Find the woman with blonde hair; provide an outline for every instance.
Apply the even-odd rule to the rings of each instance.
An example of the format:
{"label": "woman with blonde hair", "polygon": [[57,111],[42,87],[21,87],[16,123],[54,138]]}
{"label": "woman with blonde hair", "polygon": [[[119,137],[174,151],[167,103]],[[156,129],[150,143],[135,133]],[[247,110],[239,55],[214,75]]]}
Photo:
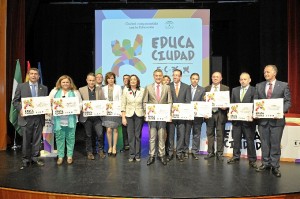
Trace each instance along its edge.
{"label": "woman with blonde hair", "polygon": [[[55,134],[58,156],[57,164],[60,165],[63,163],[63,159],[65,155],[65,143],[67,148],[67,163],[72,165],[73,161],[73,154],[75,142],[75,138],[76,124],[78,119],[76,114],[69,114],[71,115],[53,116],[54,130],[53,128]],[[62,75],[57,81],[55,88],[50,92],[49,96],[52,102],[54,98],[61,98],[78,97],[80,107],[82,100],[80,94],[77,89],[73,82],[72,78],[67,75]]]}

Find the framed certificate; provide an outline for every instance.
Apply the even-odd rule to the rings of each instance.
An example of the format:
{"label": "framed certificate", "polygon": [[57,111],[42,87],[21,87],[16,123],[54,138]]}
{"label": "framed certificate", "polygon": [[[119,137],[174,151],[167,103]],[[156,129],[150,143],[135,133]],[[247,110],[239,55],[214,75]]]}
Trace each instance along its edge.
{"label": "framed certificate", "polygon": [[103,116],[107,115],[107,109],[106,109],[108,101],[106,100],[84,100],[82,103],[83,106],[82,107],[83,116],[85,117],[94,116]]}
{"label": "framed certificate", "polygon": [[38,115],[49,113],[51,113],[52,112],[50,100],[49,96],[46,96],[42,97],[37,97],[21,98],[21,102],[22,106],[23,116]]}
{"label": "framed certificate", "polygon": [[146,113],[145,117],[146,121],[170,121],[171,117],[171,105],[169,104],[146,104]]}
{"label": "framed certificate", "polygon": [[205,98],[206,96],[206,102],[211,102],[212,104],[212,108],[225,107],[229,107],[230,101],[230,96],[229,91],[221,91],[217,92],[206,92]]}
{"label": "framed certificate", "polygon": [[251,121],[254,119],[252,118],[253,112],[253,103],[231,103],[229,107],[228,120],[232,120],[247,121]]}
{"label": "framed certificate", "polygon": [[76,114],[80,114],[80,112],[79,99],[76,97],[69,97],[65,98],[54,98],[53,101],[52,106],[53,112],[53,116],[58,116]]}
{"label": "framed certificate", "polygon": [[283,98],[279,98],[275,99],[264,99],[254,100],[254,106],[253,117],[256,118],[283,118]]}
{"label": "framed certificate", "polygon": [[199,101],[191,101],[191,103],[193,107],[194,117],[211,117],[212,113],[212,104],[211,102]]}
{"label": "framed certificate", "polygon": [[106,105],[106,106],[107,115],[105,116],[121,116],[121,102],[119,101],[108,101]]}
{"label": "framed certificate", "polygon": [[194,110],[192,104],[178,103],[173,103],[172,106],[172,119],[181,120],[194,120]]}

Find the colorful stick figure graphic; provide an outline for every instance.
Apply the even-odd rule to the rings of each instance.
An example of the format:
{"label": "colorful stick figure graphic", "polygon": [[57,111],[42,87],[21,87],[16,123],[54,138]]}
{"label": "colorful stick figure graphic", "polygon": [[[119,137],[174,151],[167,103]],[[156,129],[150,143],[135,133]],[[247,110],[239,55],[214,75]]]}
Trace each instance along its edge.
{"label": "colorful stick figure graphic", "polygon": [[131,45],[131,41],[127,39],[124,39],[122,43],[122,47],[120,46],[120,42],[117,40],[111,41],[112,51],[115,56],[119,56],[119,57],[113,64],[112,68],[112,72],[114,72],[119,78],[119,69],[121,66],[129,64],[129,65],[133,66],[142,73],[142,74],[146,72],[146,67],[144,63],[139,59],[135,56],[141,55],[142,54],[142,50],[143,36],[139,34],[138,34],[135,39],[133,47]]}

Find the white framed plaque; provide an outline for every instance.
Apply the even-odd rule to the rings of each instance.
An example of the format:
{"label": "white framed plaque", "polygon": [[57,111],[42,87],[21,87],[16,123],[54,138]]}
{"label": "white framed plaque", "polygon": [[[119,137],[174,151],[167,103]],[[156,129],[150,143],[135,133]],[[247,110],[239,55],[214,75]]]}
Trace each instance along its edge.
{"label": "white framed plaque", "polygon": [[171,104],[146,104],[146,113],[145,117],[146,121],[166,121],[166,122],[170,121],[171,117]]}
{"label": "white framed plaque", "polygon": [[254,106],[253,117],[256,118],[283,118],[284,113],[283,112],[283,98],[279,98],[275,99],[264,99],[254,100]]}
{"label": "white framed plaque", "polygon": [[106,105],[106,109],[107,115],[105,116],[121,116],[121,102],[119,101],[107,101]]}
{"label": "white framed plaque", "polygon": [[211,117],[212,115],[212,102],[198,101],[191,101],[191,103],[193,107],[194,117]]}
{"label": "white framed plaque", "polygon": [[172,119],[181,120],[194,120],[194,110],[192,104],[188,103],[189,104],[183,103],[173,103],[172,106]]}
{"label": "white framed plaque", "polygon": [[228,115],[228,120],[249,121],[251,121],[253,120],[252,115],[253,117],[253,103],[232,103],[231,105],[230,103]]}
{"label": "white framed plaque", "polygon": [[53,112],[53,116],[58,116],[76,114],[80,114],[80,112],[79,99],[76,97],[67,97],[65,98],[53,98],[52,108]]}
{"label": "white framed plaque", "polygon": [[23,116],[39,115],[49,113],[53,112],[52,111],[51,106],[51,102],[49,96],[42,96],[40,97],[35,97],[21,98],[21,102],[22,106]]}
{"label": "white framed plaque", "polygon": [[106,100],[86,100],[82,101],[82,109],[83,115],[84,117],[95,116],[103,116],[107,115],[107,109],[106,109],[108,101]]}
{"label": "white framed plaque", "polygon": [[212,104],[212,108],[216,108],[229,107],[230,101],[230,96],[229,91],[219,91],[217,92],[206,92],[205,98],[206,100],[206,102],[211,102]]}

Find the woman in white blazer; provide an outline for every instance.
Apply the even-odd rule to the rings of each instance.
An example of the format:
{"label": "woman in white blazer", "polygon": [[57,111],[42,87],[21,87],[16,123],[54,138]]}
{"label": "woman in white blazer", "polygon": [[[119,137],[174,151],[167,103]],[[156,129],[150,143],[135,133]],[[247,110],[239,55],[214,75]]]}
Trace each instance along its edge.
{"label": "woman in white blazer", "polygon": [[[117,145],[118,135],[118,126],[121,125],[121,115],[120,117],[116,116],[107,116],[103,117],[103,124],[107,129],[107,138],[109,147],[108,151],[108,155],[111,156],[111,155],[116,156],[117,152],[116,145]],[[108,72],[105,76],[105,82],[106,86],[105,86],[101,89],[103,90],[105,99],[111,101],[119,101],[121,104],[122,92],[121,86],[115,84],[116,82],[116,77],[114,73],[112,72]]]}
{"label": "woman in white blazer", "polygon": [[127,130],[129,139],[129,162],[133,162],[135,160],[140,162],[141,154],[141,134],[143,123],[144,116],[143,101],[144,88],[140,88],[140,82],[139,78],[135,75],[131,75],[128,88],[124,88],[122,98],[122,103],[121,107],[122,113],[122,125],[127,126]]}

